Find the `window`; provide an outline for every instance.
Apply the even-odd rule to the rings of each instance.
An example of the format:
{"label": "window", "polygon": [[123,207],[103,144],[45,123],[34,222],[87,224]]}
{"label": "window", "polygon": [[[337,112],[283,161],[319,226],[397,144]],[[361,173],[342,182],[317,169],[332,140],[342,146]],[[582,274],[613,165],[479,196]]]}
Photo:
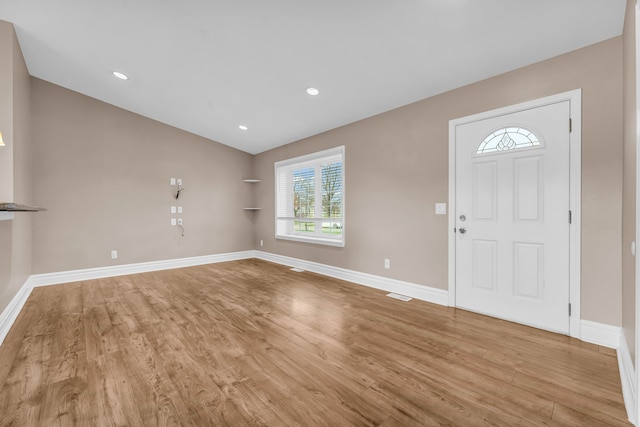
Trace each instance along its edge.
{"label": "window", "polygon": [[276,203],[276,238],[301,241],[338,246],[344,246],[344,146],[275,163]]}
{"label": "window", "polygon": [[505,151],[540,146],[540,142],[537,136],[532,132],[524,128],[518,127],[507,127],[496,131],[487,136],[479,146],[477,150],[477,154],[481,154],[494,153],[500,151]]}

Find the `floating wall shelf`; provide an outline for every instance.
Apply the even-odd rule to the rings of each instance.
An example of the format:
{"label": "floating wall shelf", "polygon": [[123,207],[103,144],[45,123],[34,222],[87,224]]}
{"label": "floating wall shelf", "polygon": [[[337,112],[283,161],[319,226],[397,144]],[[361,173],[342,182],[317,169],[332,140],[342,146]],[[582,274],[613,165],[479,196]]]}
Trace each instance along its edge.
{"label": "floating wall shelf", "polygon": [[45,211],[46,209],[39,207],[9,202],[7,203],[0,203],[0,211],[15,212],[32,212]]}
{"label": "floating wall shelf", "polygon": [[[255,184],[253,183],[258,183],[261,181],[258,179],[243,179],[243,182],[248,183]],[[248,211],[258,211],[262,209],[258,207],[246,207],[248,208],[243,208],[243,210]]]}
{"label": "floating wall shelf", "polygon": [[15,212],[35,212],[47,210],[46,209],[34,206],[13,203],[9,202],[10,203],[0,203],[0,220],[13,220],[15,217]]}

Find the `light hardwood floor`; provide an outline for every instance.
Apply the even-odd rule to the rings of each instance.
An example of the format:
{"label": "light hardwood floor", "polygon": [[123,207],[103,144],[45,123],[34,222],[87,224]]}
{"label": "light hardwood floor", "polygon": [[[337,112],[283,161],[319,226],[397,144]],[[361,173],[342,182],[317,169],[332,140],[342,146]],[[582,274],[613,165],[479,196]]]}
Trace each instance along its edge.
{"label": "light hardwood floor", "polygon": [[147,426],[164,425],[228,426],[261,425],[343,426],[356,425],[409,426],[561,425],[606,426],[627,425],[615,352],[563,336],[483,316],[415,300],[404,302],[385,297],[385,293],[307,272],[295,273],[284,267],[255,259],[36,288],[0,349],[0,426]]}

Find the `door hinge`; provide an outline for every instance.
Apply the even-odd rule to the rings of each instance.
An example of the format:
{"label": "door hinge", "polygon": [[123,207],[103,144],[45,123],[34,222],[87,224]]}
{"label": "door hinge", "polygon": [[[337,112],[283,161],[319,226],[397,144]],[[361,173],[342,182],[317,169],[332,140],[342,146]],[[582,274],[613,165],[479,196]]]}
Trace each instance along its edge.
{"label": "door hinge", "polygon": [[573,223],[572,222],[572,212],[573,211],[569,210],[568,217],[569,224]]}
{"label": "door hinge", "polygon": [[570,318],[571,315],[571,303],[569,303],[568,306],[568,314]]}
{"label": "door hinge", "polygon": [[572,130],[572,120],[570,117],[569,122],[569,131],[571,134]]}

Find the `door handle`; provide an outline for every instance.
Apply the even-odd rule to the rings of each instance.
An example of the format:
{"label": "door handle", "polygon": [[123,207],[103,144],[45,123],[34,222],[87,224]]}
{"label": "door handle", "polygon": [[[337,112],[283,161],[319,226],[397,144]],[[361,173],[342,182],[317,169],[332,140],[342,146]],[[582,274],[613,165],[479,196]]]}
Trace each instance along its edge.
{"label": "door handle", "polygon": [[465,234],[466,232],[466,228],[463,227],[459,229],[460,234]]}

